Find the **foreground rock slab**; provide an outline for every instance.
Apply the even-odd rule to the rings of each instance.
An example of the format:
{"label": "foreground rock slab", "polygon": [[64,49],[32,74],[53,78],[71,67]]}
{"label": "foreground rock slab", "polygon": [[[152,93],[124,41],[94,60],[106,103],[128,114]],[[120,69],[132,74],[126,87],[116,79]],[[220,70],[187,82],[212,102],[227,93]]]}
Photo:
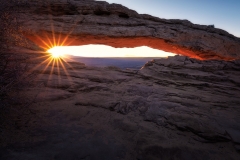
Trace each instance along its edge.
{"label": "foreground rock slab", "polygon": [[240,156],[239,152],[240,136],[240,83],[239,79],[240,73],[240,61],[230,61],[230,62],[215,60],[202,61],[182,56],[176,56],[165,59],[155,59],[146,63],[141,70],[123,70],[113,67],[97,68],[74,62],[64,64],[66,69],[52,65],[46,68],[45,64],[37,67],[33,64],[33,72],[37,73],[36,87],[30,87],[21,94],[23,98],[34,99],[34,103],[29,106],[29,112],[20,116],[12,115],[12,120],[17,126],[14,130],[3,130],[4,139],[1,139],[0,158],[5,159],[160,159],[217,159],[225,159],[238,160]]}

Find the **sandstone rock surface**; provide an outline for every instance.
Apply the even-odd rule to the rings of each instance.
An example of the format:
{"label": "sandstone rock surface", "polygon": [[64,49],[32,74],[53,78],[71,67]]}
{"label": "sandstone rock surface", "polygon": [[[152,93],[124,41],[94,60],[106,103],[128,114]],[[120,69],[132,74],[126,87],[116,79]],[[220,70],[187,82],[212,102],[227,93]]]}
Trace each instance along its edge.
{"label": "sandstone rock surface", "polygon": [[[240,160],[240,78],[239,39],[221,30],[206,26],[192,24],[188,21],[176,20],[167,20],[145,15],[141,15],[120,5],[102,2],[78,0],[72,1],[44,1],[34,0],[19,7],[21,17],[20,21],[24,26],[26,36],[39,45],[43,47],[64,42],[68,45],[79,45],[93,43],[110,45],[116,47],[132,47],[142,45],[186,55],[157,59],[147,62],[140,70],[122,69],[112,66],[101,68],[87,66],[82,63],[74,62],[50,62],[46,54],[38,56],[38,52],[29,51],[29,63],[30,73],[36,74],[34,81],[36,85],[27,87],[25,91],[19,91],[19,99],[31,100],[27,107],[17,104],[12,112],[6,113],[7,120],[0,124],[0,159],[37,159],[42,160],[51,159],[127,159],[137,159],[142,160],[149,159],[178,160],[201,159]],[[203,61],[198,59],[209,59]],[[236,59],[231,61],[224,60]]]}
{"label": "sandstone rock surface", "polygon": [[240,83],[239,79],[240,73],[239,60],[231,61],[213,60],[203,61],[183,56],[176,56],[165,59],[155,59],[146,63],[141,70],[122,70],[115,67],[98,68],[86,66],[80,63],[64,63],[65,68],[52,64],[47,68],[48,61],[38,66],[40,59],[32,66],[32,72],[37,73],[36,87],[30,87],[21,94],[25,98],[34,99],[34,103],[30,105],[30,110],[19,116],[12,115],[11,119],[18,128],[10,131],[2,130],[0,150],[0,159],[48,159],[52,157],[56,159],[161,159],[179,159],[183,160],[192,159],[216,159],[223,160],[227,159],[236,160],[240,159],[239,149],[240,139]]}
{"label": "sandstone rock surface", "polygon": [[199,59],[216,59],[231,60],[240,58],[240,39],[223,30],[215,28],[212,26],[194,24],[187,20],[168,20],[155,17],[145,14],[139,14],[135,11],[123,6],[119,4],[112,4],[102,1],[96,1],[74,0],[70,1],[62,0],[57,1],[34,1],[28,2],[28,5],[20,6],[21,12],[19,15],[21,17],[20,22],[23,24],[26,36],[37,44],[45,48],[49,48],[51,45],[74,45],[97,44],[103,44],[115,47],[126,47],[147,46],[158,49],[183,55]]}

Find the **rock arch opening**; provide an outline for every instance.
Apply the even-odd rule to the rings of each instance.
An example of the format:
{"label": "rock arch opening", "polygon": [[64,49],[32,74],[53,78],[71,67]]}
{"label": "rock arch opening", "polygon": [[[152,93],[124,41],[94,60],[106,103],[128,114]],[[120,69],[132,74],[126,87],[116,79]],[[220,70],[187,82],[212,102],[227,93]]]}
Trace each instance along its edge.
{"label": "rock arch opening", "polygon": [[132,48],[125,48],[127,47],[121,48],[115,48],[110,46],[104,45],[100,45],[88,44],[90,45],[74,46],[56,46],[48,50],[48,52],[57,55],[57,54],[62,55],[67,54],[65,55],[70,55],[74,56],[83,57],[103,58],[114,58],[112,57],[119,58],[145,58],[143,57],[150,58],[156,58],[172,56],[177,55],[169,52],[165,52],[157,49],[153,49],[149,47],[145,46],[143,46]]}
{"label": "rock arch opening", "polygon": [[50,53],[53,58],[60,58],[65,61],[67,62],[71,62],[73,61],[83,63],[88,66],[105,67],[109,66],[113,66],[121,68],[130,68],[139,69],[144,66],[147,62],[152,60],[153,59],[165,58],[169,56],[174,56],[175,54],[168,52],[166,52],[155,49],[149,48],[151,47],[144,46],[132,48],[116,48],[109,46],[103,45],[99,45],[89,44],[91,45],[73,46],[56,46],[48,50],[47,52]]}
{"label": "rock arch opening", "polygon": [[[41,47],[46,48],[47,44],[45,43],[55,43],[59,42],[59,44],[66,46],[77,46],[93,44],[110,46],[116,48],[133,48],[137,47],[146,46],[155,49],[176,54],[182,55],[202,60],[208,59],[212,59],[231,60],[238,59],[238,54],[236,50],[237,46],[229,44],[228,43],[229,47],[224,46],[220,45],[214,49],[210,50],[209,47],[204,48],[202,42],[195,43],[189,42],[182,40],[182,42],[174,42],[174,40],[161,39],[152,37],[140,36],[111,36],[105,35],[99,34],[101,35],[87,34],[78,34],[74,33],[68,34],[57,33],[57,32],[52,33],[52,32],[41,31],[36,34],[27,34],[26,36],[31,40]],[[180,45],[176,43],[185,43],[189,46]],[[223,48],[220,51],[224,53],[218,52],[219,48]],[[203,44],[206,45],[208,44]]]}
{"label": "rock arch opening", "polygon": [[41,4],[36,4],[29,10],[22,9],[22,11],[19,16],[24,17],[20,23],[24,26],[23,30],[25,31],[27,38],[33,41],[40,46],[46,45],[45,42],[53,42],[60,39],[64,41],[64,45],[71,46],[75,46],[93,44],[99,44],[111,46],[117,48],[122,48],[126,47],[131,48],[143,46],[147,46],[151,48],[182,55],[202,60],[209,59],[231,60],[240,59],[240,39],[223,30],[211,26],[194,24],[187,20],[171,20],[163,19],[144,14],[139,14],[135,11],[118,4],[110,4],[106,2],[94,1],[77,1],[69,3],[62,2],[60,3],[50,2],[45,5]]}

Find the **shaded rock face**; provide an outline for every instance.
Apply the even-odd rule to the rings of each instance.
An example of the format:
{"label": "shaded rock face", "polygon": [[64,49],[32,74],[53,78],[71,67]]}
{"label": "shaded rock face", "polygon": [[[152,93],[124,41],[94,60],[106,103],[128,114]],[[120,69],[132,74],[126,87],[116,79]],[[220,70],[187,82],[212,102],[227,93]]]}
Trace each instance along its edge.
{"label": "shaded rock face", "polygon": [[193,24],[187,20],[171,20],[163,19],[144,14],[140,14],[121,5],[117,4],[111,4],[101,1],[88,1],[82,0],[65,2],[67,1],[59,0],[61,1],[33,2],[28,2],[30,6],[21,6],[22,10],[20,14],[21,20],[27,37],[42,47],[49,48],[50,44],[58,45],[62,44],[69,45],[103,44],[115,47],[127,47],[148,46],[153,48],[175,53],[199,59],[216,59],[231,60],[240,58],[240,39],[226,32],[226,31],[209,26]]}
{"label": "shaded rock face", "polygon": [[[240,81],[238,80],[240,68],[239,65],[239,60],[230,62],[218,61],[214,60],[202,61],[181,56],[177,56],[166,59],[157,59],[147,63],[145,65],[138,73],[145,76],[150,79],[154,79],[155,83],[166,86],[168,93],[162,96],[160,103],[157,101],[151,101],[151,105],[145,113],[145,120],[155,121],[157,124],[165,126],[172,125],[183,131],[190,131],[194,133],[208,141],[218,142],[219,141],[227,141],[231,139],[234,141],[238,139],[236,133],[240,133],[240,129],[236,123],[239,123],[239,115],[233,115],[231,111],[238,112],[239,103],[239,93]],[[230,117],[235,117],[233,122]],[[198,113],[195,114],[196,109]]]}
{"label": "shaded rock face", "polygon": [[37,65],[33,64],[32,71],[38,73],[36,81],[37,87],[28,89],[21,94],[29,98],[35,97],[34,102],[29,109],[33,115],[21,115],[21,121],[17,121],[19,116],[12,116],[12,121],[16,122],[20,131],[16,130],[9,132],[3,131],[4,139],[0,139],[0,159],[28,159],[29,155],[33,159],[37,156],[41,155],[39,159],[49,159],[46,157],[55,157],[55,159],[162,159],[179,159],[183,160],[194,159],[223,159],[240,160],[239,148],[240,144],[240,112],[239,108],[240,100],[240,83],[239,79],[240,73],[239,60],[230,61],[214,60],[203,61],[183,56],[176,56],[165,59],[155,59],[146,63],[141,70],[122,70],[115,67],[98,68],[85,66],[81,63],[72,63],[65,64],[65,68],[59,68],[55,65],[46,66],[48,62]]}

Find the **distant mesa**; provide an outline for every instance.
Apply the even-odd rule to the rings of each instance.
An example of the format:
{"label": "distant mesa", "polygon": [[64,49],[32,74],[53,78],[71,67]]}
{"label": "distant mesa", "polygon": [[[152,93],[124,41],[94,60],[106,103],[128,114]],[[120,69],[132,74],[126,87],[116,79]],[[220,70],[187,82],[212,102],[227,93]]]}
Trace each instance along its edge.
{"label": "distant mesa", "polygon": [[240,58],[240,39],[223,30],[215,28],[214,25],[202,25],[194,24],[187,20],[181,20],[175,19],[171,20],[158,18],[145,14],[139,14],[135,11],[123,6],[119,4],[111,4],[101,1],[89,1],[81,0],[68,2],[61,0],[57,2],[49,1],[43,3],[29,2],[30,3],[36,3],[29,8],[23,7],[20,16],[22,17],[21,22],[25,28],[25,36],[40,46],[45,47],[51,42],[54,44],[71,45],[102,44],[117,47],[129,47],[146,46],[161,50],[199,59],[213,59],[232,60]]}

